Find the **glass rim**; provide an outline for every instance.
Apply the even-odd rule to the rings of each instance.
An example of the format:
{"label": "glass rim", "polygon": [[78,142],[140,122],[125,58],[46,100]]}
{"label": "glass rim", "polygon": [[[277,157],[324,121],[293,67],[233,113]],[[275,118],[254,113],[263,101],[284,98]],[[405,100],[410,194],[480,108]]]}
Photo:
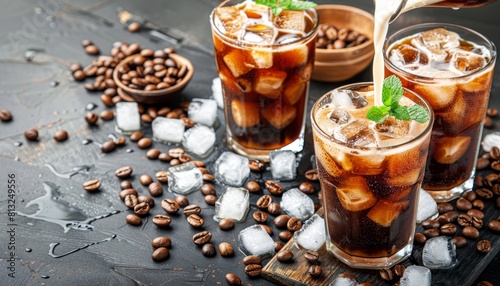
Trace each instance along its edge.
{"label": "glass rim", "polygon": [[[308,40],[313,39],[318,30],[319,24],[319,15],[316,9],[310,8],[303,10],[311,13],[316,18],[313,18],[314,24],[313,28],[302,37],[296,40],[289,42],[278,44],[270,44],[248,43],[244,42],[227,36],[216,27],[215,22],[215,12],[218,8],[222,7],[227,3],[231,1],[237,1],[235,0],[225,0],[218,4],[212,11],[209,17],[210,21],[211,29],[214,32],[225,41],[230,43],[236,45],[241,48],[274,48],[287,47],[291,45],[296,44]],[[238,3],[246,2],[248,0],[242,0]]]}
{"label": "glass rim", "polygon": [[317,99],[315,103],[313,104],[310,115],[311,123],[311,127],[321,136],[336,144],[340,145],[350,150],[363,151],[382,151],[394,149],[398,148],[402,146],[416,142],[422,139],[429,134],[430,135],[433,125],[435,118],[433,110],[428,101],[420,95],[410,89],[404,88],[405,92],[408,92],[412,94],[425,105],[424,107],[428,110],[430,118],[427,125],[424,130],[410,140],[398,144],[387,146],[366,147],[364,146],[349,146],[344,142],[338,140],[334,138],[329,134],[326,133],[320,126],[316,120],[314,113],[316,113],[319,108],[319,104],[328,96],[335,90],[351,89],[354,87],[373,86],[373,82],[359,82],[345,85],[335,88],[327,92]]}
{"label": "glass rim", "polygon": [[[458,80],[470,77],[486,71],[496,62],[497,52],[495,44],[483,35],[472,29],[456,24],[436,22],[426,23],[416,24],[396,31],[386,38],[382,52],[383,52],[384,62],[387,66],[401,74],[415,77],[422,81],[430,80],[428,81],[443,80]],[[390,47],[389,42],[398,36],[415,29],[414,35],[419,32],[416,30],[425,31],[425,27],[435,27],[433,28],[441,27],[443,28],[450,27],[468,32],[480,38],[486,44],[480,44],[487,47],[491,53],[491,57],[488,63],[484,67],[469,74],[443,78],[439,78],[417,75],[401,68],[392,63],[388,57],[387,50]],[[393,41],[396,42],[412,35],[411,34]],[[463,40],[469,41],[467,38]]]}

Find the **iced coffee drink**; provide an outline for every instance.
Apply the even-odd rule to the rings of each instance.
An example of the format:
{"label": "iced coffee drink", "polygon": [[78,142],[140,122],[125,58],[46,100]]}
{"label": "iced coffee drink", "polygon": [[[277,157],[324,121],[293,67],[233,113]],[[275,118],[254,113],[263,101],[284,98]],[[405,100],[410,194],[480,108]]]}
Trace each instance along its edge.
{"label": "iced coffee drink", "polygon": [[367,119],[367,112],[374,105],[373,86],[369,83],[359,83],[341,87],[325,94],[314,105],[311,112],[311,123],[313,131],[314,145],[323,196],[323,203],[327,232],[327,248],[340,260],[351,267],[373,269],[388,268],[402,260],[411,253],[415,227],[416,211],[426,161],[433,118],[431,109],[423,99],[406,89],[400,102],[401,106],[409,106],[421,105],[430,115],[427,121],[420,123],[414,120],[404,121],[390,116],[380,124]]}
{"label": "iced coffee drink", "polygon": [[445,24],[423,24],[404,29],[391,36],[385,44],[385,61],[386,75],[396,74],[402,80],[403,86],[419,94],[429,102],[435,113],[435,118],[423,186],[437,201],[450,201],[472,187],[476,160],[489,98],[496,53],[495,46],[488,40],[474,31],[460,26]]}
{"label": "iced coffee drink", "polygon": [[318,22],[317,14],[314,9],[296,10],[284,10],[277,14],[268,7],[251,1],[231,1],[223,1],[212,13],[211,20],[215,57],[223,92],[228,144],[234,151],[253,159],[268,160],[268,152],[278,149],[291,150],[297,152],[302,150],[309,82],[315,56],[315,39]]}

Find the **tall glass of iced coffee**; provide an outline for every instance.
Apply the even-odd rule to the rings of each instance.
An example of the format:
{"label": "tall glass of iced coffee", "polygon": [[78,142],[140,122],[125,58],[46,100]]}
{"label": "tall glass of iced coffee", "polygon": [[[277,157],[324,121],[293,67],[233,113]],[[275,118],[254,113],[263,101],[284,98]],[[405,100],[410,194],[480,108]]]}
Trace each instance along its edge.
{"label": "tall glass of iced coffee", "polygon": [[473,30],[452,24],[430,23],[409,27],[399,31],[389,37],[385,44],[384,51],[386,76],[395,74],[402,80],[403,86],[423,96],[430,104],[435,113],[435,118],[423,184],[423,188],[429,192],[437,201],[449,201],[459,196],[466,190],[472,188],[476,161],[480,145],[481,136],[488,103],[496,56],[496,49],[493,43]]}
{"label": "tall glass of iced coffee", "polygon": [[315,39],[318,22],[318,16],[315,9],[295,10],[284,10],[277,15],[267,6],[257,4],[253,1],[229,0],[221,3],[212,13],[210,18],[214,45],[215,57],[223,92],[228,146],[236,152],[253,159],[268,160],[268,152],[279,149],[297,152],[302,150],[310,75],[313,67],[315,51]]}
{"label": "tall glass of iced coffee", "polygon": [[374,91],[371,83],[358,83],[340,87],[322,96],[313,106],[311,116],[315,152],[323,197],[323,205],[327,230],[327,238],[326,247],[342,262],[354,268],[378,269],[392,267],[411,253],[415,228],[416,213],[433,121],[432,111],[426,101],[411,91],[405,89],[399,105],[408,106],[421,105],[430,115],[429,120],[422,123],[413,120],[405,121],[389,117],[382,123],[376,123],[367,119],[367,112],[374,104]]}

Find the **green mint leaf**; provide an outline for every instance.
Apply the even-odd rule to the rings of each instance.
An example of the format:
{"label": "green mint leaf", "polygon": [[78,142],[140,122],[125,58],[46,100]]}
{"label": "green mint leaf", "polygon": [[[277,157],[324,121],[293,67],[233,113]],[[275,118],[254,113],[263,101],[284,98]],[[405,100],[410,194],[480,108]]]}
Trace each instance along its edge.
{"label": "green mint leaf", "polygon": [[404,91],[400,79],[394,75],[392,75],[384,79],[382,94],[382,98],[383,104],[387,106],[391,106],[394,103],[398,104],[399,101],[404,93]]}
{"label": "green mint leaf", "polygon": [[370,108],[367,113],[367,118],[377,123],[381,123],[385,121],[385,120],[389,115],[389,111],[387,107],[385,106],[374,106]]}
{"label": "green mint leaf", "polygon": [[411,119],[408,111],[406,106],[400,106],[398,105],[397,107],[393,108],[390,110],[390,114],[394,116],[396,119],[403,120],[407,121]]}
{"label": "green mint leaf", "polygon": [[420,123],[423,123],[429,120],[430,118],[429,112],[423,107],[419,105],[416,105],[408,107],[408,111],[410,118],[411,119],[416,121]]}
{"label": "green mint leaf", "polygon": [[275,7],[271,8],[272,12],[275,16],[277,16],[282,12],[283,8],[279,7]]}
{"label": "green mint leaf", "polygon": [[313,8],[317,6],[317,4],[312,2],[306,1],[301,2],[295,1],[297,2],[292,2],[290,6],[288,6],[287,10],[305,10],[311,8]]}
{"label": "green mint leaf", "polygon": [[276,16],[277,16],[284,10],[303,10],[317,6],[315,3],[307,1],[282,0],[255,0],[255,3],[267,6],[271,8],[272,13]]}

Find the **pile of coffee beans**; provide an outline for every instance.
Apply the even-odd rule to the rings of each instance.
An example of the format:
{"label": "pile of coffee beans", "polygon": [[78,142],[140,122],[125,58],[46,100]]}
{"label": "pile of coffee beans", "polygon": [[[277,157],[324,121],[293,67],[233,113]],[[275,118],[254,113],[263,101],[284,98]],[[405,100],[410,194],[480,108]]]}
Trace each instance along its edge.
{"label": "pile of coffee beans", "polygon": [[345,27],[338,28],[333,25],[326,23],[319,24],[316,48],[323,49],[340,49],[353,47],[361,44],[369,40],[365,35],[349,28]]}

